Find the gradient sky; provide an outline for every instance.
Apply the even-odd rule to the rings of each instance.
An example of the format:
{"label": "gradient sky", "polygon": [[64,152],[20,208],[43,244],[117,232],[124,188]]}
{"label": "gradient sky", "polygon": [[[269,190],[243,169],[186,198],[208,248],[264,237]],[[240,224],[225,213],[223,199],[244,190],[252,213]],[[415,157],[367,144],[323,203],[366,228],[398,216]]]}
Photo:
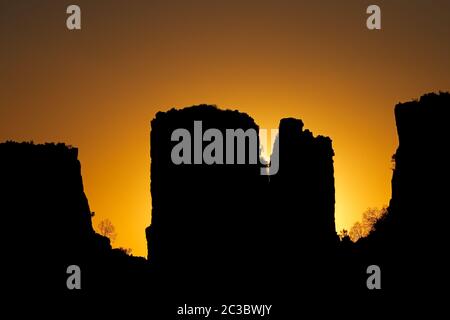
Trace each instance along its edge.
{"label": "gradient sky", "polygon": [[[393,112],[395,103],[416,98],[427,91],[450,91],[450,1],[281,1],[217,1],[158,1],[102,0],[88,1],[0,0],[0,141],[9,140],[44,142],[64,142],[78,147],[85,189],[92,211],[97,212],[93,220],[95,228],[103,218],[110,218],[119,234],[114,246],[131,247],[135,255],[146,256],[145,228],[151,222],[149,123],[157,111],[203,103],[208,103],[249,113],[262,128],[276,128],[280,119],[289,116],[301,118],[312,133],[331,136],[335,152],[336,208],[337,229],[349,228],[368,207],[382,207],[390,200],[391,157],[398,143]],[[66,30],[66,6],[77,3],[82,9],[82,31]],[[366,7],[377,3],[382,9],[382,31],[369,31],[366,27]]]}

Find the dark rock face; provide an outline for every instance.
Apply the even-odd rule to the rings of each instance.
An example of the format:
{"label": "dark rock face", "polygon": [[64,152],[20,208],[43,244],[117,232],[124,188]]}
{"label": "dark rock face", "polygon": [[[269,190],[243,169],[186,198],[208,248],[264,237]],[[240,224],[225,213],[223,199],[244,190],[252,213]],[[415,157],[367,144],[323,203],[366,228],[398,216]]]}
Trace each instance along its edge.
{"label": "dark rock face", "polygon": [[[83,187],[77,149],[68,147],[63,144],[36,145],[32,144],[7,142],[0,144],[0,167],[3,187],[2,198],[4,228],[1,236],[4,243],[13,243],[13,246],[7,247],[7,260],[13,263],[9,266],[17,276],[14,286],[17,290],[40,287],[44,281],[46,287],[57,286],[50,280],[55,279],[54,275],[59,275],[58,281],[64,279],[67,266],[71,264],[80,264],[86,261],[86,257],[110,250],[109,240],[95,233],[91,221],[91,213]],[[34,270],[38,276],[26,277],[18,271]],[[61,286],[57,285],[58,289],[65,287],[65,281],[61,281]],[[19,287],[22,280],[25,288]],[[41,280],[50,274],[46,281]]]}
{"label": "dark rock face", "polygon": [[[194,121],[202,121],[203,132],[210,128],[216,128],[221,131],[225,141],[226,129],[252,129],[258,132],[258,127],[251,118],[238,112],[220,110],[215,107],[205,105],[179,110],[172,110],[166,113],[159,113],[152,122],[151,141],[151,159],[152,224],[147,230],[150,262],[155,268],[171,274],[172,279],[177,276],[187,280],[186,274],[204,275],[226,270],[228,274],[247,274],[256,272],[251,266],[261,264],[264,256],[262,252],[266,242],[268,217],[264,209],[263,187],[267,185],[268,178],[259,174],[260,168],[258,164],[245,165],[239,164],[220,165],[194,164],[174,164],[171,159],[172,148],[179,142],[171,142],[171,134],[175,129],[186,128],[194,139]],[[224,160],[227,155],[224,149]]]}
{"label": "dark rock face", "polygon": [[335,229],[334,210],[335,201],[333,157],[334,153],[330,138],[321,136],[316,137],[308,130],[303,130],[303,121],[289,118],[280,120],[279,136],[275,142],[279,147],[279,172],[270,178],[270,187],[273,213],[282,215],[282,230],[291,238],[282,246],[290,251],[315,251],[320,255],[336,246],[338,240]]}
{"label": "dark rock face", "polygon": [[[61,144],[35,145],[31,143],[6,142],[0,144],[0,155],[2,223],[1,241],[5,244],[3,252],[1,270],[5,277],[2,288],[12,294],[29,295],[34,299],[57,299],[61,301],[62,297],[67,297],[69,302],[74,297],[88,297],[101,292],[103,296],[118,289],[139,288],[138,284],[145,285],[147,278],[146,263],[138,258],[129,257],[116,249],[112,250],[109,239],[96,233],[92,227],[91,214],[87,198],[84,192],[77,149]],[[68,276],[67,267],[71,265],[78,265],[81,270],[81,290],[68,290],[66,284]]]}
{"label": "dark rock face", "polygon": [[392,196],[386,217],[377,223],[375,231],[368,238],[358,241],[354,264],[360,257],[362,266],[373,263],[380,265],[383,271],[383,286],[386,294],[392,297],[401,295],[405,299],[420,297],[421,301],[437,298],[440,287],[445,287],[448,282],[446,273],[447,259],[446,254],[449,245],[448,232],[449,217],[446,213],[448,192],[446,185],[449,173],[447,145],[450,137],[447,124],[450,108],[450,93],[433,94],[421,96],[420,100],[396,104],[395,115],[399,140],[399,146],[393,157],[395,164],[392,181]]}
{"label": "dark rock face", "polygon": [[396,213],[396,218],[404,232],[410,233],[411,240],[425,231],[426,239],[441,238],[447,225],[448,217],[443,211],[446,206],[446,199],[448,195],[447,181],[445,177],[449,176],[450,170],[448,164],[448,146],[450,137],[448,123],[450,112],[450,93],[445,93],[424,95],[419,100],[396,105],[395,114],[399,139],[399,146],[394,156],[395,162],[395,168],[392,181],[392,199],[390,205],[391,209]]}
{"label": "dark rock face", "polygon": [[[34,233],[42,235],[34,241],[42,241],[43,236],[55,237],[50,234],[61,233],[58,235],[65,238],[82,237],[91,237],[94,233],[91,222],[91,214],[87,200],[84,193],[81,179],[80,164],[77,158],[78,150],[74,148],[69,148],[62,144],[35,145],[26,143],[0,143],[3,184],[7,186],[4,200],[11,202],[12,198],[22,193],[26,201],[19,201],[10,206],[26,216],[21,218],[11,213],[5,217],[9,219],[21,219],[32,223],[20,223],[24,227],[33,225]],[[63,231],[55,226],[58,220],[67,225],[67,229]],[[36,223],[43,224],[46,230],[38,230]],[[40,216],[33,211],[40,211],[46,215]],[[64,207],[64,213],[60,213]],[[37,246],[40,242],[34,242]],[[27,210],[33,208],[31,212]]]}
{"label": "dark rock face", "polygon": [[165,113],[159,113],[152,122],[151,141],[151,160],[152,224],[147,230],[150,263],[156,268],[170,274],[172,281],[177,275],[185,281],[188,274],[197,281],[210,281],[212,275],[238,283],[251,283],[254,290],[262,289],[256,284],[264,277],[265,288],[274,286],[269,281],[294,280],[292,276],[302,277],[299,271],[299,263],[317,266],[318,261],[312,262],[312,252],[317,249],[320,253],[316,256],[327,255],[337,247],[334,219],[334,201],[333,152],[330,138],[315,137],[308,131],[303,131],[303,124],[300,120],[284,119],[280,122],[279,136],[275,143],[279,144],[279,173],[269,177],[260,174],[262,164],[229,165],[173,164],[170,156],[172,148],[179,142],[171,142],[171,134],[175,129],[186,128],[194,137],[193,126],[194,120],[202,120],[204,131],[209,128],[217,128],[225,135],[226,129],[253,129],[258,131],[258,127],[248,115],[233,111],[224,111],[212,106],[203,105],[178,110],[171,110]]}
{"label": "dark rock face", "polygon": [[447,264],[444,252],[448,252],[448,226],[450,221],[447,208],[447,201],[449,190],[447,185],[450,174],[448,148],[450,137],[448,126],[448,121],[450,114],[450,93],[432,94],[423,95],[419,101],[413,101],[396,105],[395,114],[399,140],[399,146],[393,158],[396,162],[392,180],[392,197],[389,209],[390,214],[379,235],[384,237],[384,244],[389,243],[390,250],[386,250],[390,255],[389,260],[399,269],[396,287],[400,290],[409,288],[414,292],[431,290],[444,282],[446,277],[443,268]]}

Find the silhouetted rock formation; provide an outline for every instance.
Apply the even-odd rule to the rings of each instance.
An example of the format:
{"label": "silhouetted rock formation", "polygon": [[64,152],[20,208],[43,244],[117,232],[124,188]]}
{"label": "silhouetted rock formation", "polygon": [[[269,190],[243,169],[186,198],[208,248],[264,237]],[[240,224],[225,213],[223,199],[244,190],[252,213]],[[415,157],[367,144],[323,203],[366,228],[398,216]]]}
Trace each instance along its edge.
{"label": "silhouetted rock formation", "polygon": [[[2,192],[2,225],[1,240],[5,247],[2,256],[2,269],[7,276],[3,287],[12,293],[26,294],[31,292],[59,296],[63,293],[74,295],[84,295],[97,291],[105,292],[109,287],[119,287],[125,281],[121,275],[127,267],[139,268],[136,261],[111,249],[109,239],[96,233],[92,226],[90,209],[84,192],[77,149],[61,144],[35,145],[31,143],[6,142],[0,144],[0,164]],[[68,265],[79,265],[82,271],[82,290],[69,291],[66,286],[67,270]],[[111,279],[111,274],[115,274],[115,280]]]}
{"label": "silhouetted rock formation", "polygon": [[[302,121],[290,118],[281,120],[275,150],[279,147],[279,170],[274,176],[262,176],[260,162],[249,164],[248,139],[246,144],[247,164],[174,164],[171,155],[173,147],[179,143],[170,139],[174,130],[184,128],[191,134],[192,144],[190,159],[194,160],[195,139],[202,140],[194,130],[194,121],[202,121],[202,133],[211,128],[217,129],[226,137],[226,129],[260,130],[247,114],[204,105],[158,113],[152,122],[151,143],[151,160],[152,224],[146,230],[150,263],[141,258],[131,257],[111,247],[108,239],[97,234],[92,227],[91,213],[83,187],[76,149],[60,144],[39,145],[9,142],[0,144],[2,226],[1,239],[4,245],[1,270],[6,277],[3,286],[9,294],[37,292],[41,298],[46,294],[75,297],[96,295],[96,300],[117,295],[119,300],[140,298],[153,316],[163,311],[161,318],[174,318],[174,307],[193,301],[201,303],[250,303],[254,301],[277,304],[278,313],[273,319],[286,319],[299,312],[297,301],[318,303],[328,308],[334,303],[350,301],[362,308],[368,304],[386,303],[399,296],[414,297],[433,296],[446,281],[449,218],[446,209],[449,169],[447,152],[450,93],[423,95],[420,100],[396,105],[395,111],[399,140],[392,183],[392,197],[387,215],[376,224],[375,232],[353,244],[349,240],[338,243],[335,230],[333,152],[331,139],[322,136],[314,137],[310,131],[304,130]],[[69,291],[66,287],[66,267],[73,263],[82,268],[82,291]],[[373,264],[381,267],[382,290],[368,290],[366,268]],[[259,150],[259,138],[255,134],[256,150]],[[238,147],[236,143],[233,151],[235,161]],[[223,149],[223,160],[230,150]],[[209,143],[202,143],[202,151]]]}
{"label": "silhouetted rock formation", "polygon": [[[152,224],[147,230],[150,263],[158,270],[170,275],[172,281],[195,281],[210,282],[208,275],[215,274],[223,279],[233,276],[252,277],[259,273],[255,266],[262,265],[266,257],[268,230],[268,218],[264,208],[264,200],[263,191],[268,181],[267,176],[260,176],[260,164],[245,165],[239,164],[230,165],[184,164],[176,165],[172,163],[171,156],[172,147],[178,143],[171,141],[172,132],[179,128],[186,128],[194,139],[194,121],[202,121],[203,132],[210,128],[219,129],[223,134],[225,147],[225,129],[253,129],[258,133],[258,127],[250,117],[236,111],[222,111],[213,106],[204,105],[180,110],[172,110],[165,113],[160,112],[152,122],[151,141],[151,160]],[[195,275],[203,275],[200,280]],[[192,149],[192,160],[195,151]],[[224,149],[224,160],[227,155]]]}
{"label": "silhouetted rock formation", "polygon": [[[395,168],[392,181],[392,197],[389,209],[390,214],[385,224],[383,243],[389,242],[391,257],[390,262],[395,264],[395,269],[399,276],[395,280],[395,285],[398,290],[414,289],[414,292],[428,288],[436,288],[438,284],[442,285],[446,275],[443,267],[447,264],[445,254],[450,243],[448,239],[448,228],[450,224],[447,206],[449,191],[447,186],[450,175],[450,168],[448,158],[448,148],[450,137],[448,123],[450,116],[450,93],[435,94],[431,93],[421,97],[419,101],[413,101],[396,105],[395,114],[399,140],[399,146],[393,158],[395,162]],[[393,254],[392,248],[399,252]]]}
{"label": "silhouetted rock formation", "polygon": [[[280,121],[279,134],[275,142],[279,149],[279,170],[277,174],[270,177],[270,204],[276,251],[276,261],[283,267],[278,269],[279,277],[302,288],[302,292],[310,293],[314,290],[321,292],[332,284],[334,272],[333,268],[338,239],[335,229],[334,211],[335,200],[333,159],[334,153],[330,138],[321,136],[316,137],[308,130],[303,130],[303,122],[297,119],[287,118]],[[272,154],[272,160],[276,154]]]}
{"label": "silhouetted rock formation", "polygon": [[283,247],[292,245],[298,250],[313,250],[319,254],[324,254],[323,250],[328,250],[337,245],[338,239],[335,229],[334,212],[335,196],[334,187],[333,150],[330,138],[321,136],[314,137],[309,130],[303,130],[303,121],[289,118],[280,120],[279,135],[275,143],[279,145],[279,172],[270,178],[270,185],[272,208],[273,214],[283,215],[279,220],[282,224],[282,229],[289,238]]}
{"label": "silhouetted rock formation", "polygon": [[395,213],[395,218],[400,229],[409,235],[407,241],[416,239],[420,241],[441,242],[448,226],[448,214],[444,214],[449,190],[444,186],[448,183],[445,177],[449,177],[450,170],[448,158],[448,147],[450,138],[448,122],[450,118],[450,94],[445,92],[440,94],[428,94],[421,97],[419,101],[396,104],[395,114],[399,139],[399,146],[393,158],[395,162],[395,168],[392,181],[392,199],[390,205],[391,210]]}
{"label": "silhouetted rock formation", "polygon": [[447,203],[448,191],[447,184],[450,171],[447,152],[450,137],[447,123],[449,118],[450,104],[450,93],[433,94],[423,95],[420,100],[396,104],[395,113],[399,142],[398,148],[393,158],[395,165],[392,181],[392,196],[386,217],[376,225],[376,229],[369,237],[358,242],[358,249],[365,263],[375,263],[382,266],[384,292],[393,296],[401,294],[405,297],[421,298],[421,304],[426,300],[436,296],[441,287],[448,282],[445,268],[449,243],[448,236],[449,217],[447,213]]}
{"label": "silhouetted rock formation", "polygon": [[[23,279],[25,288],[15,285],[19,291],[38,287],[40,283],[32,283],[36,281],[41,281],[41,277],[50,273],[61,276],[58,280],[64,279],[65,271],[64,265],[68,266],[78,260],[84,250],[106,250],[110,247],[108,239],[95,234],[91,224],[91,214],[86,196],[83,191],[79,162],[77,158],[77,149],[67,147],[62,144],[35,145],[26,143],[9,143],[0,144],[0,167],[3,187],[2,198],[2,206],[7,208],[2,216],[4,226],[8,226],[1,232],[3,243],[13,242],[14,246],[8,248],[7,254],[9,261],[14,261],[11,269],[34,269],[42,272],[40,276]],[[65,281],[61,281],[61,288],[65,285]]]}
{"label": "silhouetted rock formation", "polygon": [[[178,128],[186,128],[194,138],[194,121],[203,121],[203,132],[210,128],[217,128],[226,136],[225,129],[255,129],[258,133],[258,127],[248,115],[236,111],[220,110],[213,106],[203,105],[177,110],[173,109],[165,113],[160,112],[152,122],[151,141],[151,160],[152,224],[147,230],[150,263],[177,283],[194,279],[196,283],[210,282],[212,275],[222,278],[221,289],[228,279],[234,287],[238,283],[239,290],[245,290],[246,284],[255,290],[273,288],[274,282],[288,280],[294,282],[294,277],[300,278],[299,263],[306,263],[311,269],[322,263],[312,257],[313,252],[319,252],[315,257],[329,257],[337,245],[334,218],[334,201],[333,152],[330,139],[323,137],[314,138],[310,131],[303,131],[303,122],[293,119],[283,119],[280,124],[279,137],[275,143],[280,143],[280,170],[278,174],[269,177],[261,175],[261,164],[230,165],[182,164],[172,164],[171,149],[180,142],[171,142],[171,133]],[[194,150],[193,146],[190,154],[193,159]]]}

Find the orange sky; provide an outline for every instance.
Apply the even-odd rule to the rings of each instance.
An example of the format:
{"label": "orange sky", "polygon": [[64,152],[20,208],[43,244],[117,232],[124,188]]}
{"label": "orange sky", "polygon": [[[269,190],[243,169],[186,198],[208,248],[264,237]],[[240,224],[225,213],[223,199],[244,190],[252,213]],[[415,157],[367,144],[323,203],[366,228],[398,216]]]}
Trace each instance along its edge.
{"label": "orange sky", "polygon": [[[62,141],[79,147],[84,184],[91,208],[96,214],[93,222],[96,227],[100,220],[108,217],[116,227],[118,235],[115,246],[131,247],[135,255],[146,255],[145,227],[151,222],[151,204],[149,190],[149,123],[157,111],[203,103],[238,109],[250,114],[262,128],[275,128],[282,117],[291,116],[303,119],[305,126],[315,133],[331,136],[335,150],[336,220],[338,230],[350,227],[367,207],[380,207],[388,203],[390,197],[391,159],[397,144],[393,108],[396,103],[418,97],[425,92],[450,90],[450,2],[446,1],[254,1],[124,1],[15,1],[0,2],[0,140]],[[377,3],[382,9],[382,31],[370,31],[365,28],[366,6]],[[66,7],[73,3],[80,5],[82,12],[82,31],[68,31],[65,25]]]}

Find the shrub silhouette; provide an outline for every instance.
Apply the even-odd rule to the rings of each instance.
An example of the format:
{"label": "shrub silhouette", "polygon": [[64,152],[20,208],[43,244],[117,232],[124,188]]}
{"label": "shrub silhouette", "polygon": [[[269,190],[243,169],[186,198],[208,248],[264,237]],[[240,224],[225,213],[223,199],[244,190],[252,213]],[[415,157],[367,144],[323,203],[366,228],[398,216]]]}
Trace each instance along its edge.
{"label": "shrub silhouette", "polygon": [[375,208],[370,208],[365,211],[362,216],[362,222],[355,222],[355,223],[350,230],[349,235],[352,241],[355,242],[362,238],[367,237],[371,232],[375,231],[376,228],[380,220],[382,220],[387,213],[387,206],[379,210]]}
{"label": "shrub silhouette", "polygon": [[100,234],[110,239],[111,242],[114,242],[117,236],[114,225],[112,223],[109,219],[105,219],[101,221],[100,221],[98,225],[98,229]]}

